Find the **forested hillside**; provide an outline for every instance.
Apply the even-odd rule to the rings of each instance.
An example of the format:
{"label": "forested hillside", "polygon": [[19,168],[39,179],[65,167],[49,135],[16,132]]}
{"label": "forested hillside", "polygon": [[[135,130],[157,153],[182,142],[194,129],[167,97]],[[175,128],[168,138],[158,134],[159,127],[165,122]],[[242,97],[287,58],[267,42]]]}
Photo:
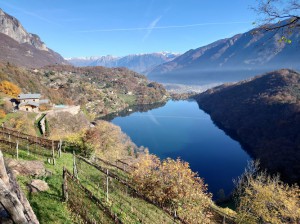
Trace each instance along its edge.
{"label": "forested hillside", "polygon": [[201,94],[196,97],[200,107],[210,114],[213,120],[230,135],[240,141],[245,149],[255,158],[260,159],[262,166],[274,173],[280,172],[283,179],[291,183],[300,183],[300,168],[299,164],[300,156],[300,137],[299,133],[300,121],[300,74],[291,70],[279,70],[262,75],[249,80],[240,82],[236,84],[223,85],[207,91]]}
{"label": "forested hillside", "polygon": [[28,69],[17,67],[8,63],[2,63],[0,66],[0,81],[7,80],[15,84],[21,88],[24,93],[33,92],[41,92],[45,98],[49,98],[53,104],[72,104],[81,105],[83,110],[85,110],[93,117],[100,117],[110,113],[122,110],[131,105],[148,104],[165,101],[167,98],[167,93],[163,86],[157,83],[148,81],[146,77],[124,68],[106,68],[102,67],[78,68],[71,66],[50,66],[39,69]]}

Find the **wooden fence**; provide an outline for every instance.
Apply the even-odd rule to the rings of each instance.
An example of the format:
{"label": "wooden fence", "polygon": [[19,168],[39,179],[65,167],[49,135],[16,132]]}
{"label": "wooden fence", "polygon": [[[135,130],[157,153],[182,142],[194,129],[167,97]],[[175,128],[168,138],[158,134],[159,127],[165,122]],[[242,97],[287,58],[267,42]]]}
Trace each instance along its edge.
{"label": "wooden fence", "polygon": [[[64,201],[71,205],[71,210],[77,214],[79,214],[84,221],[91,224],[98,223],[97,221],[101,221],[101,223],[111,223],[122,224],[121,220],[109,209],[104,205],[102,201],[97,198],[92,192],[82,185],[80,181],[74,176],[65,168],[63,168],[63,183],[62,187],[63,191],[63,197]],[[96,206],[96,212],[91,209],[92,204]],[[70,194],[72,194],[72,190],[74,194],[75,192],[75,197],[73,198],[70,197]],[[83,195],[78,195],[78,190],[85,194]],[[98,209],[104,213],[102,214],[96,213]],[[78,189],[71,189],[70,186],[73,182],[73,187]],[[83,196],[87,203],[83,204]],[[101,218],[103,220],[97,220]]]}
{"label": "wooden fence", "polygon": [[[100,164],[102,163],[110,167],[117,168],[117,169],[126,173],[129,173],[133,171],[134,169],[135,168],[126,163],[121,163],[121,161],[119,160],[116,161],[115,164],[114,164],[110,162],[97,157],[95,159],[94,157],[95,164]],[[120,167],[119,163],[123,164]]]}
{"label": "wooden fence", "polygon": [[112,178],[117,181],[127,189],[126,191],[130,192],[130,194],[134,197],[140,198],[148,203],[153,205],[164,211],[166,213],[171,217],[183,224],[187,224],[189,223],[172,213],[170,210],[164,207],[153,201],[135,189],[132,184],[128,182],[129,181],[125,179],[114,173],[113,171],[103,167],[98,164],[96,164],[83,157],[79,156],[75,156],[79,159],[92,166],[102,173],[102,174],[106,175],[111,178]]}
{"label": "wooden fence", "polygon": [[61,144],[61,141],[56,141],[41,137],[29,135],[18,131],[13,129],[7,128],[3,126],[0,129],[0,133],[3,137],[4,136],[6,135],[7,137],[11,136],[16,138],[26,140],[30,142],[32,143],[30,144],[39,144],[39,145],[49,149],[52,150],[52,146]]}
{"label": "wooden fence", "polygon": [[[27,151],[27,155],[31,154],[30,153],[46,157],[49,163],[53,163],[55,165],[55,156],[57,151],[58,157],[62,156],[61,155],[62,145],[62,141],[56,141],[48,139],[30,135],[21,132],[8,128],[2,126],[0,129],[0,142],[10,147],[5,151],[10,154],[19,158],[19,147],[21,147]],[[15,148],[15,150],[12,149]]]}

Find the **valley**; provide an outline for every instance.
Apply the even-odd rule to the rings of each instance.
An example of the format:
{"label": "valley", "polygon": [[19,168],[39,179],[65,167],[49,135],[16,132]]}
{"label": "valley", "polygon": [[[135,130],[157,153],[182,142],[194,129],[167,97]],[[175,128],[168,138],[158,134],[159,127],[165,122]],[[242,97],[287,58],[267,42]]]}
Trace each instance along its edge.
{"label": "valley", "polygon": [[[245,8],[246,3],[219,2],[217,6],[211,2],[134,1],[122,2],[113,1],[77,2],[28,2],[0,2],[0,212],[0,224],[39,223],[109,223],[128,224],[179,223],[184,224],[287,223],[296,224],[300,222],[300,128],[300,31],[300,1],[246,0],[254,9]],[[212,12],[218,16],[213,19]]]}

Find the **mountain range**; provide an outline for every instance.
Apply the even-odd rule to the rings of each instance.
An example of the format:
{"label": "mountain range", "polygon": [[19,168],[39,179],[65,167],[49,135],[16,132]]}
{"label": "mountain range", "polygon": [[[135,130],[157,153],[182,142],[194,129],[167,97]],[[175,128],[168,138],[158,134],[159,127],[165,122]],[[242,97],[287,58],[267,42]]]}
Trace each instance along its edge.
{"label": "mountain range", "polygon": [[68,64],[62,56],[50,49],[41,41],[40,37],[35,34],[28,33],[19,21],[15,18],[9,15],[0,8],[0,61],[12,63],[19,66],[30,67],[41,67],[46,65],[55,64]]}
{"label": "mountain range", "polygon": [[[282,68],[299,69],[300,65],[299,61],[300,55],[300,29],[294,30],[293,34],[288,34],[284,28],[276,31],[263,32],[258,29],[254,29],[244,33],[236,35],[230,38],[222,39],[205,46],[190,50],[171,61],[158,66],[150,72],[149,77],[154,80],[164,82],[176,82],[183,83],[187,82],[192,83],[198,82],[203,83],[218,81],[238,81],[263,72]],[[292,41],[279,41],[283,36]]]}
{"label": "mountain range", "polygon": [[93,66],[116,67],[125,67],[132,70],[140,73],[145,74],[149,73],[152,69],[161,64],[171,61],[181,54],[165,52],[160,52],[158,53],[136,54],[134,54],[121,57],[117,57],[109,55],[106,56],[94,57],[66,58],[66,60],[73,65],[78,67],[85,66]]}
{"label": "mountain range", "polygon": [[[208,45],[190,50],[181,55],[167,52],[140,54],[134,54],[121,57],[110,56],[75,58],[69,58],[65,59],[60,55],[47,47],[38,36],[27,32],[20,22],[0,9],[0,61],[5,62],[9,62],[19,66],[30,67],[41,67],[56,64],[60,65],[67,64],[72,64],[76,66],[93,66],[116,67],[125,67],[132,70],[146,75],[152,80],[165,83],[200,84],[206,84],[235,81],[239,81],[253,76],[260,73],[283,68],[287,68],[296,70],[300,69],[300,64],[298,58],[300,58],[300,35],[299,28],[290,34],[285,32],[283,28],[281,30],[265,32],[260,32],[256,29],[224,39],[216,41]],[[292,42],[283,41],[279,41],[284,34]]]}

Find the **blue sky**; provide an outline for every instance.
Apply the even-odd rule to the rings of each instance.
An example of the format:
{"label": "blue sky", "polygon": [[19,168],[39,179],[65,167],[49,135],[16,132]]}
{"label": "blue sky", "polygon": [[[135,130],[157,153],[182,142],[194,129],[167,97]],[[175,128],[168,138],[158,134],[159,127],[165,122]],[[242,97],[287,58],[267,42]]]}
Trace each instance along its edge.
{"label": "blue sky", "polygon": [[213,1],[203,0],[89,0],[82,1],[66,0],[0,0],[0,7],[6,12],[17,18],[29,32],[38,34],[48,47],[58,52],[64,57],[94,56],[109,55],[123,56],[129,54],[157,52],[166,51],[183,53],[190,49],[194,49],[222,38],[229,37],[233,35],[253,28],[252,22],[256,20],[256,14],[249,8],[255,4],[255,0],[217,0]]}

